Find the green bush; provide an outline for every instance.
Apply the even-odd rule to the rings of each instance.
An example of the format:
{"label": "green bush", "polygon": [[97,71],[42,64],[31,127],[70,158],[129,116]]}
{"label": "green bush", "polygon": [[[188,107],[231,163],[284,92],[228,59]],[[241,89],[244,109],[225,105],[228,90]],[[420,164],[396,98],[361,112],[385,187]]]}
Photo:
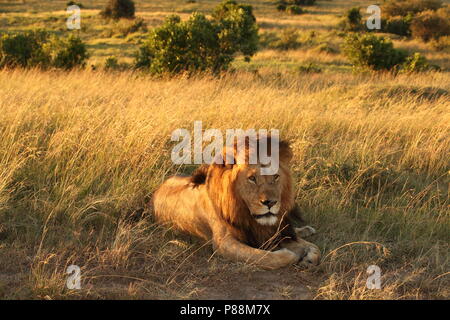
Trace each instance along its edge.
{"label": "green bush", "polygon": [[388,17],[399,16],[406,16],[409,14],[414,15],[423,11],[432,10],[436,10],[442,7],[442,1],[438,0],[388,0],[382,7],[382,13]]}
{"label": "green bush", "polygon": [[420,38],[424,41],[428,41],[432,39],[437,39],[440,37],[450,35],[450,15],[447,10],[443,9],[436,11],[426,11],[419,14],[412,20],[411,26],[411,30],[412,36],[416,38]]}
{"label": "green bush", "polygon": [[118,59],[114,56],[109,56],[105,61],[103,68],[106,71],[121,71],[125,70],[129,68],[129,65],[126,63],[120,63]]}
{"label": "green bush", "polygon": [[85,63],[88,58],[87,50],[85,45],[80,38],[71,35],[66,38],[59,38],[55,36],[51,37],[49,41],[44,44],[44,50],[48,51],[50,58],[50,66],[54,67],[68,70],[77,67],[84,67]]}
{"label": "green bush", "polygon": [[285,1],[281,1],[277,2],[276,8],[278,11],[285,12],[287,7],[287,5]]}
{"label": "green bush", "polygon": [[305,12],[307,11],[301,10],[300,6],[305,6],[314,5],[316,1],[317,0],[281,0],[276,3],[276,7],[278,11],[284,11],[291,14],[300,14]]}
{"label": "green bush", "polygon": [[419,53],[415,53],[407,57],[405,62],[403,63],[401,72],[405,72],[407,73],[416,72],[422,72],[427,71],[432,69],[436,69],[436,66],[434,66],[430,65],[426,58]]}
{"label": "green bush", "polygon": [[360,12],[360,8],[356,7],[349,9],[345,14],[344,18],[340,23],[340,28],[345,31],[357,31],[362,30],[363,26],[362,21],[362,16]]}
{"label": "green bush", "polygon": [[296,15],[305,13],[306,11],[299,6],[297,5],[288,5],[286,8],[286,12],[292,15]]}
{"label": "green bush", "polygon": [[212,15],[212,19],[207,19],[203,14],[195,13],[186,21],[181,21],[180,17],[175,15],[168,17],[163,25],[150,31],[149,39],[140,48],[136,55],[135,66],[139,68],[144,68],[153,73],[159,74],[166,73],[172,74],[182,72],[210,71],[216,73],[227,69],[237,53],[242,53],[247,61],[256,52],[258,43],[258,30],[251,6],[238,4],[234,1],[225,1],[216,8]]}
{"label": "green bush", "polygon": [[216,25],[219,31],[218,36],[221,49],[225,55],[231,58],[230,63],[232,60],[231,56],[238,52],[242,53],[247,61],[256,53],[258,42],[258,29],[252,7],[249,5],[239,4],[233,0],[224,1],[216,7],[212,15],[213,19],[213,24]]}
{"label": "green bush", "polygon": [[0,39],[0,67],[22,67],[59,68],[68,69],[84,66],[88,56],[86,47],[80,39],[74,36],[60,39],[55,36],[50,37],[48,33],[44,31],[30,31],[30,32],[15,34],[5,34]]}
{"label": "green bush", "polygon": [[152,73],[177,73],[185,71],[203,71],[209,69],[214,69],[218,63],[220,47],[215,26],[202,14],[194,13],[187,22],[182,22],[179,16],[172,16],[168,17],[162,26],[151,31],[149,40],[141,47],[137,57],[136,66],[149,68]]}
{"label": "green bush", "polygon": [[130,19],[135,17],[135,6],[134,1],[130,0],[109,0],[105,8],[101,13],[102,17],[114,19],[126,18]]}
{"label": "green bush", "polygon": [[296,5],[303,5],[307,6],[314,5],[316,1],[317,0],[293,0],[289,1]]}
{"label": "green bush", "polygon": [[427,41],[449,34],[450,24],[450,6],[443,7],[442,1],[432,0],[401,0],[399,1],[388,1],[383,7],[383,11],[388,18],[383,21],[383,31],[386,32],[404,36],[408,36],[412,35],[417,38]]}
{"label": "green bush", "polygon": [[32,67],[42,65],[49,65],[50,58],[47,53],[43,49],[43,43],[47,42],[48,34],[43,31],[29,31],[29,32],[14,34],[5,34],[0,37],[0,67]]}
{"label": "green bush", "polygon": [[384,32],[398,35],[403,36],[409,36],[411,35],[410,26],[413,18],[410,14],[405,17],[396,16],[398,17],[392,17],[382,23],[382,29]]}
{"label": "green bush", "polygon": [[346,39],[344,46],[344,52],[352,63],[356,69],[377,71],[382,70],[390,70],[402,72],[421,72],[433,69],[438,70],[440,67],[430,65],[426,58],[417,52],[410,55],[404,50],[395,49],[391,41],[383,37],[378,37],[372,34],[350,34]]}
{"label": "green bush", "polygon": [[372,34],[351,34],[346,37],[343,49],[344,52],[355,68],[359,69],[382,70],[391,70],[400,67],[406,60],[407,52],[400,50],[394,48],[392,43],[390,40],[383,37],[378,37]]}
{"label": "green bush", "polygon": [[119,67],[119,63],[117,58],[113,56],[109,56],[105,61],[104,68],[106,70],[117,70]]}

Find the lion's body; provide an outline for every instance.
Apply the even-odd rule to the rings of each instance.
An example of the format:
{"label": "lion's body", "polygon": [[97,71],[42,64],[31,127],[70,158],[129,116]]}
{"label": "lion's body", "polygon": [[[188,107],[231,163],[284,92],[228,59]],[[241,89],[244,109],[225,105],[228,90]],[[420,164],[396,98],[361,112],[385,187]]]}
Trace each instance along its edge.
{"label": "lion's body", "polygon": [[212,229],[211,224],[215,224],[216,217],[212,214],[213,208],[211,201],[207,195],[206,186],[202,185],[196,188],[192,188],[190,177],[183,177],[177,176],[166,180],[162,186],[155,193],[153,205],[155,209],[156,218],[159,222],[172,224],[178,229],[188,233],[192,234],[205,240],[211,239],[212,235]]}
{"label": "lion's body", "polygon": [[[161,223],[167,223],[172,225],[177,229],[196,236],[206,240],[212,240],[213,231],[224,226],[235,238],[244,243],[256,248],[269,248],[275,246],[282,236],[291,238],[296,241],[296,235],[292,227],[288,222],[288,216],[283,219],[280,225],[272,225],[270,226],[260,225],[255,221],[250,219],[238,227],[228,223],[221,217],[216,215],[214,206],[209,196],[206,184],[198,185],[193,185],[190,177],[175,176],[170,178],[164,182],[155,194],[153,206],[154,206],[157,220]],[[279,237],[274,237],[274,235],[281,230]]]}
{"label": "lion's body", "polygon": [[[258,176],[254,184],[246,182],[247,176],[256,172],[259,167],[247,164],[233,165],[213,165],[200,167],[192,177],[172,177],[165,181],[155,193],[153,199],[154,214],[158,222],[170,224],[180,230],[212,242],[215,249],[228,257],[257,264],[265,268],[272,269],[294,263],[303,257],[315,265],[318,261],[319,254],[316,246],[297,238],[297,234],[290,222],[289,214],[294,208],[294,194],[292,188],[292,180],[288,164],[291,156],[287,143],[281,153],[280,164],[276,182],[272,176]],[[271,207],[260,203],[267,203],[267,199],[273,199]],[[274,248],[283,249],[272,252]]]}

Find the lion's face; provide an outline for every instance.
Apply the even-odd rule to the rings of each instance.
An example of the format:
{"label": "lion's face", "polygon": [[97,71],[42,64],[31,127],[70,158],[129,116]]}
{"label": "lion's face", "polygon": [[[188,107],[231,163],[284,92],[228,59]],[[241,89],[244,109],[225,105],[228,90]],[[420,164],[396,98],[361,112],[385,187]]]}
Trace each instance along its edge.
{"label": "lion's face", "polygon": [[279,220],[281,212],[280,211],[282,199],[281,200],[283,178],[282,174],[266,175],[261,175],[260,165],[246,165],[238,165],[234,170],[238,170],[236,182],[236,188],[242,199],[245,203],[252,217],[261,225],[275,225]]}
{"label": "lion's face", "polygon": [[[209,196],[219,215],[234,226],[246,227],[250,226],[274,226],[280,224],[294,204],[294,195],[292,189],[292,179],[290,171],[290,161],[292,157],[292,152],[287,142],[281,141],[279,145],[279,157],[277,173],[270,175],[263,175],[268,170],[260,170],[264,167],[258,159],[257,164],[250,164],[248,160],[253,152],[257,153],[257,149],[245,149],[245,163],[240,163],[236,160],[232,163],[214,164],[202,167],[193,176],[191,180],[195,186],[205,181]],[[235,159],[239,159],[235,148],[234,153]],[[226,155],[226,148],[222,154]],[[258,148],[260,143],[258,139]]]}

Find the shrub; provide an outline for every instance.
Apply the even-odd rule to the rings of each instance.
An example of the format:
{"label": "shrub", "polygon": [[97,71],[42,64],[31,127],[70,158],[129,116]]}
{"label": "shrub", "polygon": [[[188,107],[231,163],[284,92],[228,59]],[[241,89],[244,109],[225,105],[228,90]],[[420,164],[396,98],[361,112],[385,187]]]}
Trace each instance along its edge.
{"label": "shrub", "polygon": [[239,4],[233,0],[225,0],[216,7],[212,15],[213,19],[213,24],[216,25],[219,31],[218,36],[221,49],[226,56],[228,56],[226,60],[230,59],[230,63],[233,59],[232,57],[235,53],[239,52],[243,54],[246,61],[248,61],[256,52],[258,44],[258,29],[252,7],[249,5]]}
{"label": "shrub", "polygon": [[104,70],[109,71],[121,71],[125,70],[129,68],[129,65],[126,63],[120,63],[116,57],[114,56],[110,56],[105,60],[104,69]]}
{"label": "shrub", "polygon": [[396,16],[398,17],[392,17],[385,21],[382,28],[384,32],[390,33],[402,36],[409,36],[411,35],[410,26],[413,18],[410,14],[405,17]]}
{"label": "shrub", "polygon": [[434,66],[430,65],[426,58],[419,53],[417,52],[407,57],[405,62],[403,63],[401,72],[402,71],[403,72],[409,73],[414,72],[422,72],[427,71],[432,69],[436,69],[436,66]]}
{"label": "shrub", "polygon": [[356,7],[355,7],[353,8],[352,8],[347,11],[343,20],[340,24],[341,29],[345,31],[358,31],[362,29],[362,16],[360,12],[360,8]]}
{"label": "shrub", "polygon": [[60,39],[55,36],[50,37],[47,32],[41,31],[31,31],[21,34],[3,35],[0,40],[0,67],[35,67],[46,68],[51,67],[69,69],[79,66],[83,66],[88,57],[86,47],[80,39],[74,36]]}
{"label": "shrub", "polygon": [[278,2],[277,3],[276,9],[279,11],[284,12],[285,12],[287,7],[287,3],[284,1],[280,1]]}
{"label": "shrub", "polygon": [[87,50],[85,45],[80,38],[71,35],[66,38],[60,38],[53,36],[50,41],[44,44],[44,50],[48,50],[50,58],[51,56],[50,66],[64,69],[68,70],[77,67],[84,67],[85,63],[88,58]]}
{"label": "shrub", "polygon": [[43,31],[28,31],[30,32],[15,34],[5,34],[0,37],[0,67],[32,67],[40,65],[48,65],[50,58],[42,48],[43,44],[48,39],[48,34]]}
{"label": "shrub", "polygon": [[250,6],[238,4],[234,1],[225,1],[218,6],[213,13],[211,21],[202,14],[195,13],[186,21],[181,21],[180,17],[175,15],[168,17],[162,26],[151,30],[148,41],[143,44],[136,55],[135,66],[139,68],[145,68],[156,74],[167,73],[172,74],[185,71],[190,72],[208,70],[217,73],[228,68],[236,53],[242,53],[247,61],[256,52],[258,42],[257,25]]}
{"label": "shrub", "polygon": [[182,22],[179,16],[171,16],[167,18],[163,26],[152,31],[148,42],[142,48],[137,58],[136,67],[148,67],[152,73],[178,73],[184,71],[202,71],[210,68],[214,68],[219,58],[216,54],[220,49],[217,34],[213,24],[204,15],[194,13],[187,22]]}
{"label": "shrub", "polygon": [[295,5],[288,5],[286,8],[286,12],[293,15],[296,15],[305,13],[305,10],[300,7],[301,6]]}
{"label": "shrub", "polygon": [[296,5],[303,5],[307,6],[314,5],[316,1],[317,0],[291,0],[292,3]]}
{"label": "shrub", "polygon": [[356,68],[362,69],[379,70],[393,70],[403,72],[420,72],[440,68],[436,66],[430,65],[426,58],[419,53],[415,53],[410,55],[405,51],[394,48],[392,42],[388,39],[370,34],[351,34],[346,39],[344,47],[344,52]]}
{"label": "shrub", "polygon": [[105,61],[104,68],[106,70],[117,70],[119,67],[119,63],[117,58],[113,56],[109,56]]}
{"label": "shrub", "polygon": [[446,10],[440,10],[436,12],[429,10],[431,11],[426,11],[419,14],[412,20],[411,27],[411,32],[413,37],[420,38],[424,41],[428,41],[432,39],[436,39],[440,37],[450,35],[450,21],[449,23],[450,16]]}
{"label": "shrub", "polygon": [[414,15],[423,11],[432,10],[436,10],[442,7],[442,1],[438,0],[389,0],[384,4],[382,8],[382,12],[388,17],[399,16],[406,16],[409,14]]}
{"label": "shrub", "polygon": [[102,16],[106,18],[118,19],[122,18],[126,18],[130,19],[135,17],[135,3],[131,0],[109,0],[105,8],[101,13]]}
{"label": "shrub", "polygon": [[276,3],[276,7],[278,11],[284,11],[291,14],[299,14],[307,12],[303,10],[299,7],[301,6],[305,6],[314,5],[316,1],[317,0],[281,0]]}
{"label": "shrub", "polygon": [[378,37],[372,34],[349,34],[346,39],[342,50],[353,64],[355,68],[361,69],[382,70],[391,70],[397,68],[406,61],[407,53],[402,50],[395,49],[391,41],[383,37]]}
{"label": "shrub", "polygon": [[411,34],[415,37],[428,41],[448,34],[450,27],[450,6],[442,7],[442,1],[428,0],[401,0],[399,1],[389,1],[383,8],[388,19],[383,24],[383,31],[404,36],[410,36]]}

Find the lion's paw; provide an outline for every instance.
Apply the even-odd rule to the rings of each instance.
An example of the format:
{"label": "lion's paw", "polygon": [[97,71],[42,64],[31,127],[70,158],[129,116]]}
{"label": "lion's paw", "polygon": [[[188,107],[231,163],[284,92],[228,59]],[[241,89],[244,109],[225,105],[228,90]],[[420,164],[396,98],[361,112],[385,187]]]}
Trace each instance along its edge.
{"label": "lion's paw", "polygon": [[298,237],[303,238],[308,237],[317,233],[315,229],[313,227],[309,226],[304,226],[306,227],[296,228],[295,227],[295,231]]}
{"label": "lion's paw", "polygon": [[272,252],[275,258],[272,262],[274,263],[274,268],[277,268],[290,265],[297,263],[299,259],[299,255],[288,249],[285,248]]}
{"label": "lion's paw", "polygon": [[303,248],[305,249],[305,253],[303,257],[300,260],[299,264],[303,266],[308,267],[317,266],[320,262],[321,254],[319,248],[315,245],[311,243],[309,243],[307,247]]}

